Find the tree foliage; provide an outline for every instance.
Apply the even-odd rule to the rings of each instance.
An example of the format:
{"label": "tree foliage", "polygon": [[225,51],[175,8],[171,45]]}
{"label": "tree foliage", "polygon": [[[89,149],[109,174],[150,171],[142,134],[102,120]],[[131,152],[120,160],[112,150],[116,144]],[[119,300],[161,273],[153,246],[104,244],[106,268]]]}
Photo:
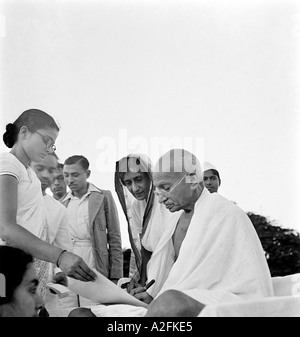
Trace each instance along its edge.
{"label": "tree foliage", "polygon": [[248,215],[255,228],[263,247],[271,274],[272,277],[289,275],[300,272],[300,234],[294,230],[283,228],[280,226],[275,225],[265,217],[249,212]]}

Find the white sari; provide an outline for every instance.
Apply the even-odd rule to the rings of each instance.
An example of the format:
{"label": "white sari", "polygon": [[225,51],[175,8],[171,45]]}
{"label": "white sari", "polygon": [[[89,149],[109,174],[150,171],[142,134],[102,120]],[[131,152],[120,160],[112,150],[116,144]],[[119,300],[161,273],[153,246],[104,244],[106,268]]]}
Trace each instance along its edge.
{"label": "white sari", "polygon": [[[41,188],[41,184],[34,171],[30,166],[25,167],[15,156],[10,153],[2,153],[0,156],[0,175],[10,175],[15,177],[18,181],[18,206],[16,219],[16,223],[26,229],[39,238],[49,243],[49,234],[44,205],[44,201]],[[46,286],[49,264],[48,262],[35,259],[34,264],[36,268],[39,280],[39,290],[42,297],[45,297]],[[6,243],[0,237],[0,244],[5,245]]]}

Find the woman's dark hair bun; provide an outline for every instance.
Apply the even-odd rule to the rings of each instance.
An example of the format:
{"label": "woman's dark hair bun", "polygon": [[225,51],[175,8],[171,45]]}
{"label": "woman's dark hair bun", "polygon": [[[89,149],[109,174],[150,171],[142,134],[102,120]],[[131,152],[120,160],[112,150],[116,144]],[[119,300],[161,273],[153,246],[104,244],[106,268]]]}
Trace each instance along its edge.
{"label": "woman's dark hair bun", "polygon": [[18,130],[15,124],[10,123],[6,125],[6,131],[3,135],[3,140],[5,144],[8,148],[12,148],[15,143],[17,138]]}

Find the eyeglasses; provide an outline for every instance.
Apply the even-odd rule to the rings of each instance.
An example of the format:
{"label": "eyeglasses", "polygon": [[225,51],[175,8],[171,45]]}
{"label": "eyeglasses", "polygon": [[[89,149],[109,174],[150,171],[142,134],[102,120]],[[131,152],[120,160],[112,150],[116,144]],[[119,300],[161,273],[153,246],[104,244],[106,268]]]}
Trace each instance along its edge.
{"label": "eyeglasses", "polygon": [[47,149],[52,149],[53,153],[56,149],[55,142],[49,137],[43,135],[36,131],[33,132],[39,134],[42,138],[43,141],[46,146]]}
{"label": "eyeglasses", "polygon": [[163,193],[170,193],[175,190],[175,188],[179,186],[179,185],[187,175],[190,175],[190,173],[186,173],[176,184],[171,187],[168,191],[162,188],[160,188],[156,187],[154,191],[154,194],[158,196],[159,196]]}

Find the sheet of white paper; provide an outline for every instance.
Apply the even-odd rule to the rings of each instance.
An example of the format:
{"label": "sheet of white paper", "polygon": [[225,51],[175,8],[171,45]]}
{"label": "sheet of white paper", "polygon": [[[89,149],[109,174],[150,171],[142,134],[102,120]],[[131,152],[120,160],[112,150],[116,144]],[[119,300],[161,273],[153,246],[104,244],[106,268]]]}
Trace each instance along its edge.
{"label": "sheet of white paper", "polygon": [[144,307],[148,307],[148,305],[129,294],[123,289],[119,287],[114,283],[98,272],[94,268],[93,270],[97,275],[97,279],[93,282],[85,282],[73,279],[68,277],[68,288],[81,296],[99,303],[100,304],[127,304]]}

